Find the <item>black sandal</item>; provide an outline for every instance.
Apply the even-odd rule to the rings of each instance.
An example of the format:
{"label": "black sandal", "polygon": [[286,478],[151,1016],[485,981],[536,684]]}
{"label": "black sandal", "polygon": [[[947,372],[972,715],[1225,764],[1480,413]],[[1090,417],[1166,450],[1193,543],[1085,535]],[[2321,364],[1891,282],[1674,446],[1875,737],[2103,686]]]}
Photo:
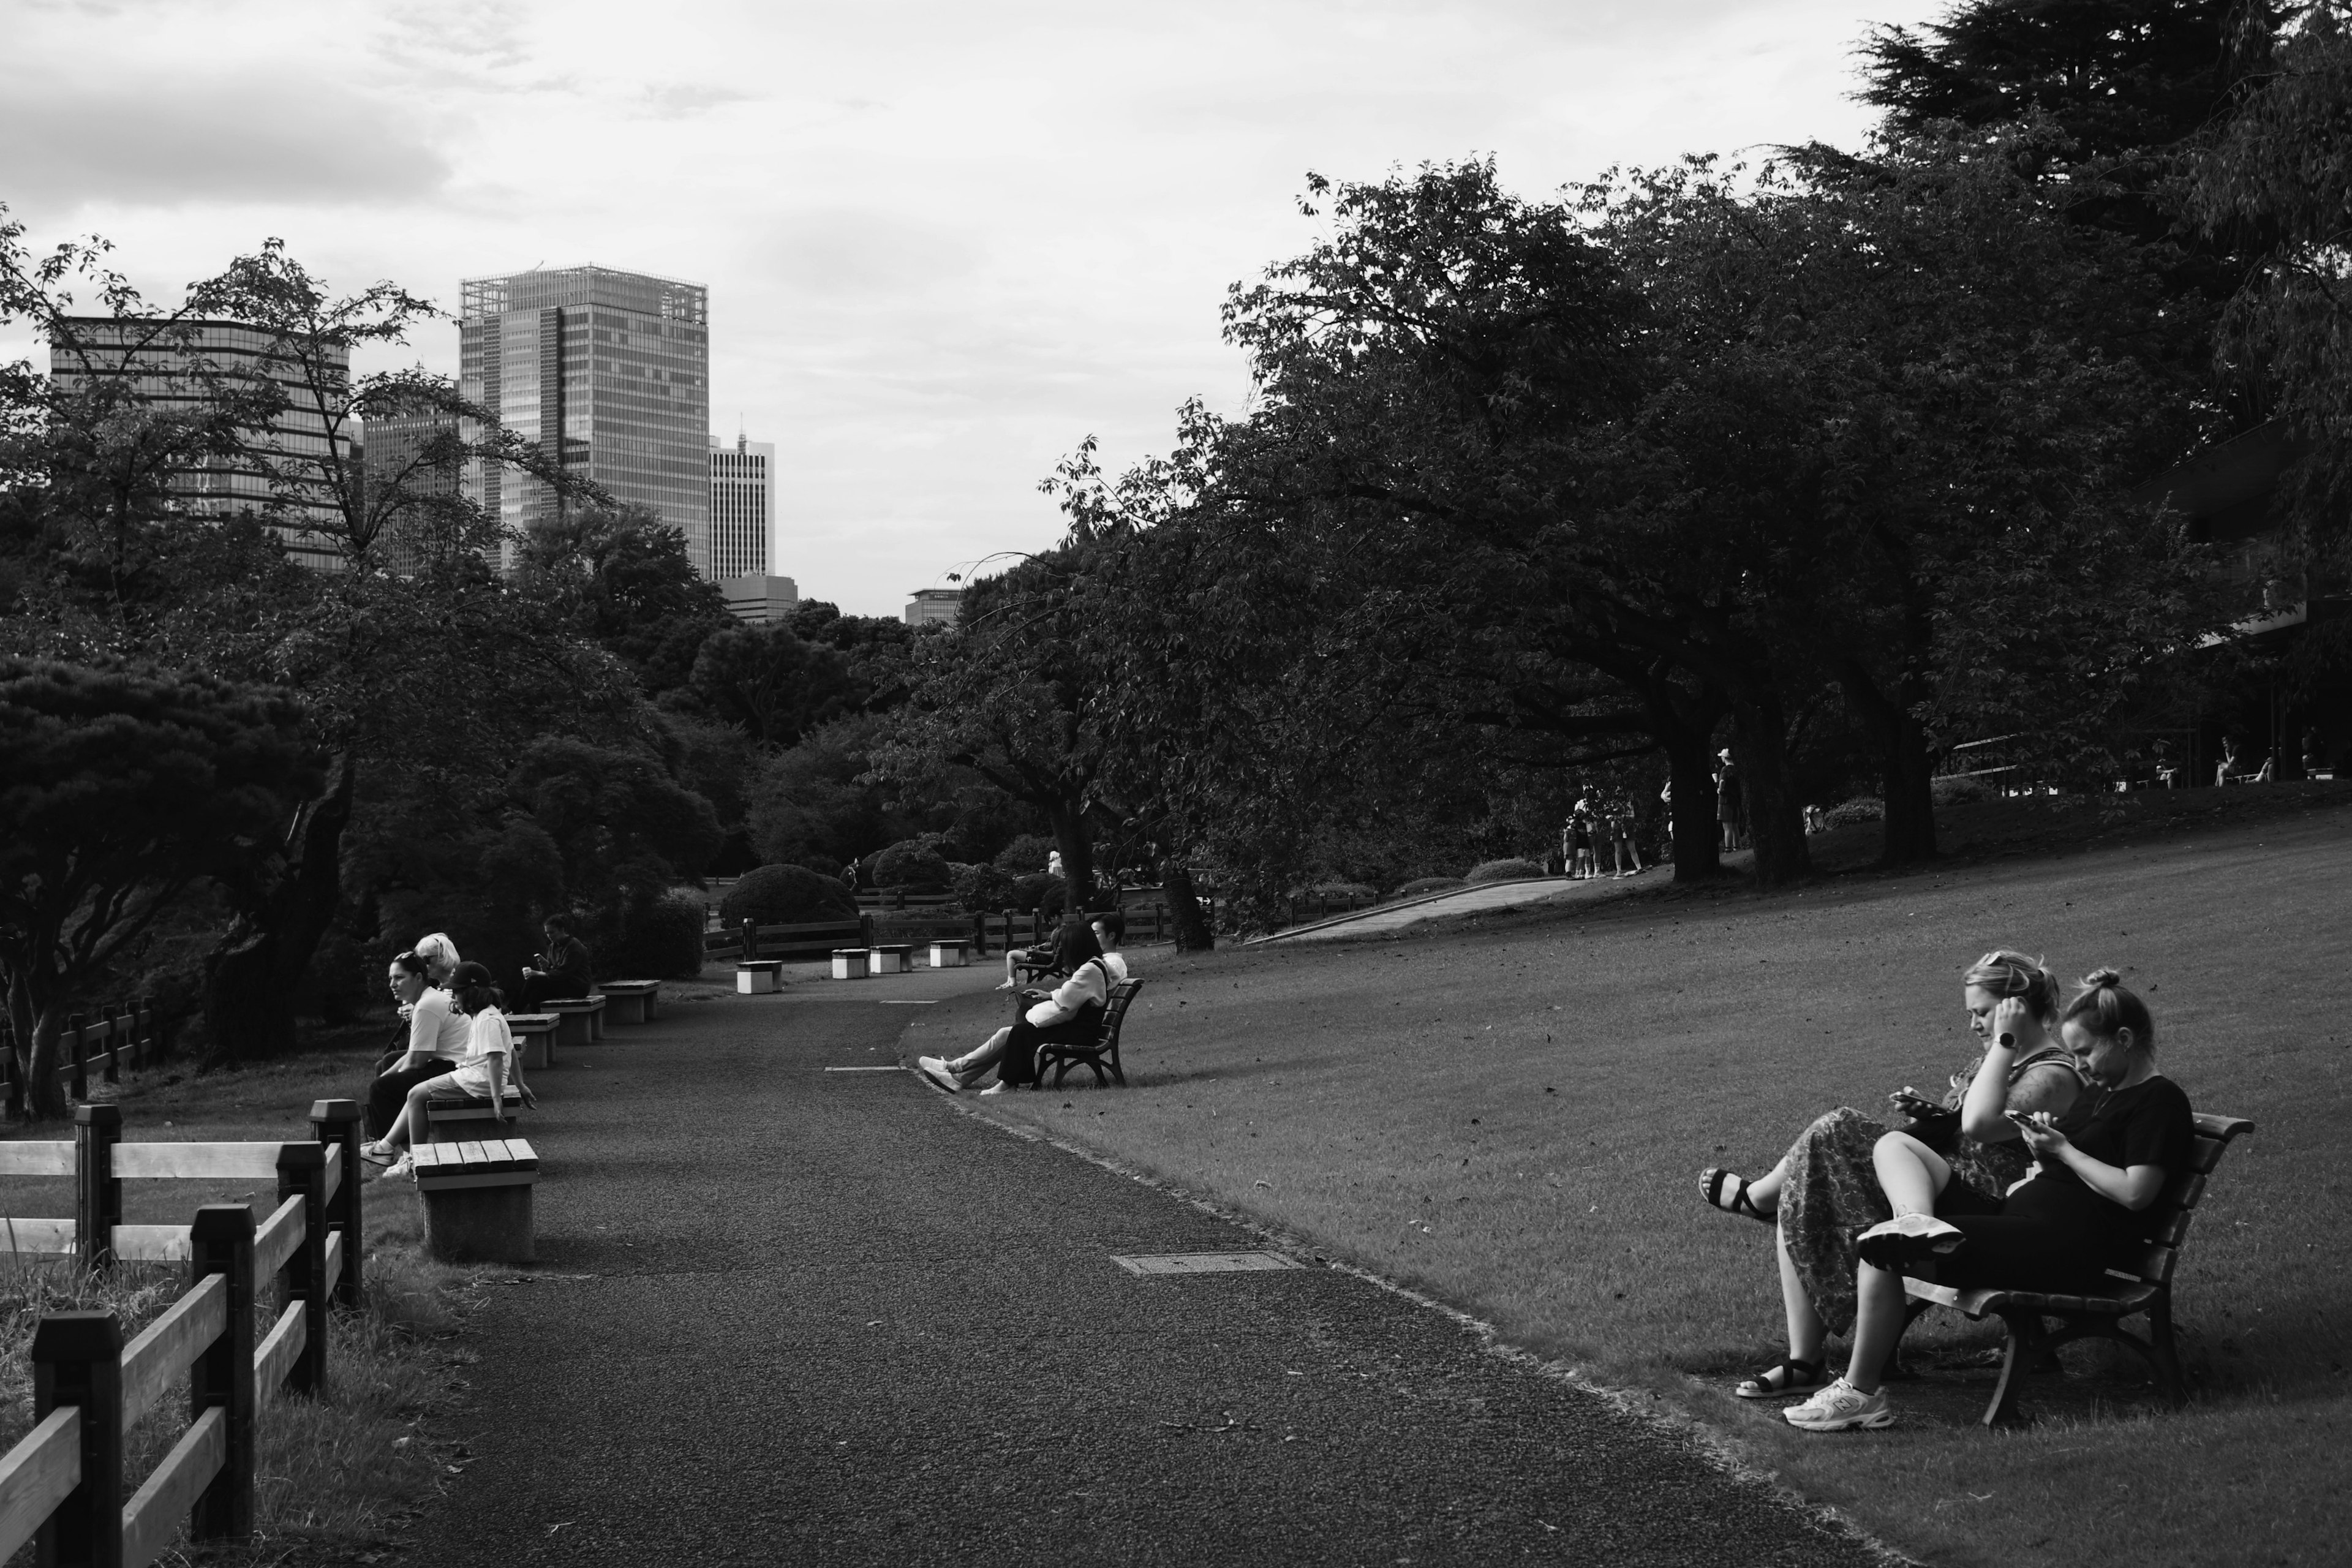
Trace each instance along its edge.
{"label": "black sandal", "polygon": [[[1769,1226],[1777,1223],[1773,1215],[1767,1215],[1756,1207],[1748,1194],[1749,1183],[1737,1173],[1723,1168],[1709,1168],[1701,1174],[1703,1194],[1710,1205],[1723,1212],[1745,1215]],[[1724,1197],[1725,1188],[1737,1184],[1727,1203]]]}
{"label": "black sandal", "polygon": [[[1760,1373],[1738,1384],[1733,1391],[1736,1398],[1759,1399],[1789,1396],[1815,1391],[1828,1384],[1825,1362],[1804,1362],[1790,1358],[1786,1358]],[[1769,1380],[1780,1373],[1780,1382],[1777,1386]]]}

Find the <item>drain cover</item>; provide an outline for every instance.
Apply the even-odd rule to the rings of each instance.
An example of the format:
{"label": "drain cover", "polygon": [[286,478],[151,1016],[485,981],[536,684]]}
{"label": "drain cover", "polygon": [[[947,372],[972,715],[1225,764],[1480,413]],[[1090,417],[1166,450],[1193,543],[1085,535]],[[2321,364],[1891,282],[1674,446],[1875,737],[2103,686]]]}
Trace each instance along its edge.
{"label": "drain cover", "polygon": [[1265,1251],[1246,1251],[1165,1255],[1113,1256],[1112,1261],[1132,1275],[1173,1275],[1299,1268],[1305,1265],[1283,1254]]}

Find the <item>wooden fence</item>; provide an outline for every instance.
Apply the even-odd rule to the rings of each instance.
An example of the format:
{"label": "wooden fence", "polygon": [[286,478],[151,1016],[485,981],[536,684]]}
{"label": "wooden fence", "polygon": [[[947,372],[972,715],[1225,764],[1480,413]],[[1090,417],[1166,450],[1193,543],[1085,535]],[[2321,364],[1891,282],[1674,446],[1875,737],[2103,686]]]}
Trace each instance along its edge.
{"label": "wooden fence", "polygon": [[[823,960],[840,948],[960,940],[971,942],[978,957],[1038,942],[1053,924],[1035,914],[1007,910],[997,913],[887,914],[863,911],[856,920],[772,925],[746,921],[734,929],[708,931],[703,941],[706,960],[715,962],[785,959]],[[1126,942],[1132,946],[1172,940],[1175,921],[1163,902],[1126,906]]]}
{"label": "wooden fence", "polygon": [[[189,1291],[126,1345],[112,1311],[45,1313],[33,1336],[36,1428],[0,1459],[0,1560],[36,1540],[38,1563],[66,1568],[144,1568],[163,1552],[184,1515],[198,1541],[248,1537],[254,1513],[257,1412],[284,1389],[317,1395],[326,1388],[329,1298],[357,1303],[360,1269],[360,1176],[354,1165],[359,1109],[350,1101],[319,1101],[312,1111],[315,1143],[120,1143],[118,1121],[81,1121],[78,1135],[103,1127],[118,1137],[77,1136],[75,1156],[103,1149],[112,1156],[81,1165],[118,1215],[121,1179],[277,1175],[278,1204],[262,1222],[246,1204],[204,1205],[190,1226],[111,1226],[103,1259],[188,1258]],[[168,1454],[125,1500],[125,1436],[185,1371],[189,1377],[190,1423]],[[271,1283],[282,1307],[256,1344],[257,1290]]]}
{"label": "wooden fence", "polygon": [[[69,1093],[76,1100],[88,1100],[89,1073],[95,1068],[106,1082],[118,1082],[121,1065],[137,1068],[152,1064],[161,1052],[153,998],[146,996],[101,1014],[95,1021],[82,1014],[70,1015],[60,1037],[58,1077],[68,1079]],[[25,1112],[25,1084],[18,1072],[16,1045],[13,1032],[0,1024],[0,1037],[8,1047],[0,1051],[0,1077],[6,1079],[6,1103],[10,1116],[21,1118]]]}

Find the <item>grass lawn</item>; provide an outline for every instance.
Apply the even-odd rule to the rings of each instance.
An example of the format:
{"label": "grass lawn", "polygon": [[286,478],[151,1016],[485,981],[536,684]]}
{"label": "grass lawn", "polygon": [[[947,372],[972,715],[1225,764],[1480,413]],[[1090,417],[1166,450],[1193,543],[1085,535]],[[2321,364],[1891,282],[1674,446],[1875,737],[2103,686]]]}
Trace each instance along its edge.
{"label": "grass lawn", "polygon": [[[2212,791],[2162,801],[1973,807],[1978,858],[1918,875],[1848,875],[1784,894],[1658,892],[1580,910],[1483,918],[1381,941],[1289,945],[1179,959],[1164,947],[1134,955],[1146,982],[1124,1038],[1132,1088],[996,1097],[992,1110],[1110,1155],[1445,1300],[1601,1381],[1664,1393],[1793,1485],[1906,1551],[1943,1564],[2340,1563],[2352,1523],[2340,1457],[2352,1441],[2352,1019],[2334,1011],[2352,921],[2352,789],[2268,793],[2211,818]],[[1695,1176],[1710,1163],[1760,1173],[1812,1116],[1843,1103],[1878,1113],[1890,1089],[1935,1086],[1975,1054],[1958,998],[1961,966],[1995,944],[2046,954],[2064,977],[2114,962],[2157,1011],[2162,1064],[2201,1109],[2253,1118],[2200,1213],[2175,1287],[2194,1399],[2178,1414],[2150,1400],[2135,1364],[2095,1345],[2069,1349],[2070,1376],[2028,1381],[2029,1427],[1990,1434],[1977,1427],[1998,1331],[1938,1311],[1913,1332],[1927,1379],[1895,1386],[1899,1425],[1881,1434],[1802,1435],[1727,1390],[1780,1354],[1781,1325],[1767,1231],[1702,1205]],[[907,1053],[969,1045],[997,1020],[1001,1001],[973,996],[926,1010],[907,1034]]]}
{"label": "grass lawn", "polygon": [[[446,1465],[464,1457],[420,1423],[446,1401],[467,1355],[446,1342],[471,1291],[506,1270],[449,1268],[424,1258],[422,1201],[412,1184],[371,1183],[363,1204],[365,1307],[355,1314],[337,1310],[330,1337],[328,1396],[318,1402],[286,1394],[270,1403],[258,1420],[257,1533],[247,1550],[206,1561],[255,1563],[363,1561],[435,1494]],[[307,1140],[309,1106],[317,1099],[352,1097],[390,1024],[348,1049],[320,1051],[236,1072],[196,1074],[179,1065],[129,1075],[110,1095],[122,1109],[126,1142]],[[103,1281],[80,1276],[68,1260],[20,1258],[0,1255],[0,1448],[17,1441],[34,1425],[29,1342],[42,1312],[92,1307],[117,1310],[128,1340],[186,1290],[185,1265],[124,1265]],[[202,1203],[251,1201],[262,1218],[275,1204],[274,1184],[133,1180],[123,1184],[129,1223],[187,1223]],[[136,1488],[186,1426],[185,1376],[132,1433],[125,1486]],[[11,1215],[71,1215],[71,1180],[0,1180],[0,1212]],[[70,1123],[9,1128],[8,1137],[70,1138]],[[183,1562],[189,1544],[183,1534],[163,1561]]]}

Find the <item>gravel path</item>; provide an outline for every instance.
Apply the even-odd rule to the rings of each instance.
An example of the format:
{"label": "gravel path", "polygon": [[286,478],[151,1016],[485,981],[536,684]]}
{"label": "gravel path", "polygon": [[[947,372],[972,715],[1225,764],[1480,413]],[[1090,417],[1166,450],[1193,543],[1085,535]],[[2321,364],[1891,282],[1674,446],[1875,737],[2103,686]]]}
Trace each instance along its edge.
{"label": "gravel path", "polygon": [[1264,1241],[1177,1199],[964,1113],[908,1071],[825,1071],[894,1064],[908,1002],[965,991],[994,978],[980,971],[697,1003],[580,1051],[540,1079],[539,1264],[495,1288],[467,1337],[478,1356],[463,1406],[442,1428],[465,1439],[472,1458],[402,1557],[421,1565],[945,1563],[1863,1564],[1872,1554],[1750,1485],[1710,1468],[1689,1443],[1485,1352],[1450,1319],[1330,1268],[1137,1279],[1111,1255],[1244,1250]]}

